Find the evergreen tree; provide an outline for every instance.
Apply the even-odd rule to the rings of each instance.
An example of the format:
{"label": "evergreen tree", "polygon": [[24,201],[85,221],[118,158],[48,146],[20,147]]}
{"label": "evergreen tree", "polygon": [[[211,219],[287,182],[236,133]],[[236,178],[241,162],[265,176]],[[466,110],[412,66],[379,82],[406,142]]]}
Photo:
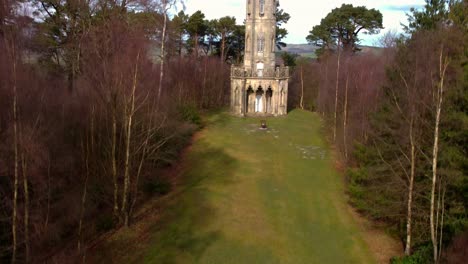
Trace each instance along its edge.
{"label": "evergreen tree", "polygon": [[283,24],[285,24],[289,22],[291,16],[282,9],[279,6],[279,2],[278,2],[276,10],[276,19],[277,23],[276,28],[276,45],[279,50],[280,50],[288,45],[286,43],[282,41],[288,34],[288,33],[287,29],[283,28]]}
{"label": "evergreen tree", "polygon": [[205,20],[205,15],[200,11],[196,11],[195,13],[190,16],[188,20],[186,25],[186,29],[191,38],[189,43],[189,49],[194,52],[195,57],[198,57],[198,52],[199,48],[200,40],[204,38],[205,35],[208,28],[207,24]]}
{"label": "evergreen tree", "polygon": [[425,0],[426,4],[422,10],[419,10],[414,7],[410,9],[411,14],[407,14],[408,18],[408,25],[404,25],[404,30],[408,33],[413,33],[419,30],[428,30],[435,29],[439,24],[447,21],[449,12],[447,8],[449,0]]}
{"label": "evergreen tree", "polygon": [[320,52],[328,49],[332,49],[336,46],[343,46],[344,50],[349,51],[358,51],[359,35],[360,33],[371,34],[378,34],[383,27],[382,22],[383,18],[381,12],[375,9],[368,9],[363,6],[354,7],[352,4],[344,4],[339,8],[335,8],[323,19],[319,25],[313,27],[306,39],[309,42],[321,47]]}

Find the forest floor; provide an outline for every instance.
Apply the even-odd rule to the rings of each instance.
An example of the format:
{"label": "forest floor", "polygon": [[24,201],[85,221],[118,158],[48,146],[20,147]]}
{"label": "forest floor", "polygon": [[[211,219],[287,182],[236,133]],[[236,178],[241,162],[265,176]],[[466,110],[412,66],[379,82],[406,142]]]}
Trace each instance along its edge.
{"label": "forest floor", "polygon": [[388,263],[389,258],[400,251],[398,243],[354,212],[347,203],[343,176],[336,170],[332,152],[323,139],[322,122],[317,114],[296,110],[285,117],[267,118],[268,130],[259,130],[260,118],[236,118],[224,113],[208,115],[206,128],[201,131],[175,171],[177,180],[173,193],[147,204],[147,215],[130,228],[117,232],[105,242],[90,252],[90,261],[108,263],[312,263]]}

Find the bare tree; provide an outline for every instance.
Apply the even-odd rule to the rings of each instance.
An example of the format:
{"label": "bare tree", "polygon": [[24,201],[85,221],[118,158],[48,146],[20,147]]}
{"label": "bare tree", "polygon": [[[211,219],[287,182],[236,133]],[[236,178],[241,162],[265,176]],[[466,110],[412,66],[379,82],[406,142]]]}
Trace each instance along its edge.
{"label": "bare tree", "polygon": [[345,94],[343,112],[343,147],[346,161],[348,159],[347,140],[347,129],[348,109],[348,97],[349,77],[349,72],[348,72],[346,77]]}
{"label": "bare tree", "polygon": [[119,206],[118,197],[119,187],[117,177],[117,159],[116,155],[117,141],[117,101],[116,94],[114,93],[110,96],[112,96],[112,123],[111,156],[111,160],[113,187],[114,185],[113,192],[113,213],[115,218],[118,219],[118,214]]}
{"label": "bare tree", "polygon": [[333,136],[333,140],[336,144],[337,130],[337,122],[338,102],[338,93],[339,87],[340,67],[341,50],[340,46],[341,44],[341,40],[339,37],[337,48],[338,55],[337,58],[336,80],[335,90],[335,94],[334,113],[334,117]]}
{"label": "bare tree", "polygon": [[[405,117],[406,115],[403,111],[401,107],[393,90],[392,89],[392,94],[396,108],[406,122],[409,128],[409,132],[408,136],[410,144],[410,158],[408,159],[410,163],[410,171],[408,181],[407,198],[406,237],[405,254],[410,256],[411,252],[412,228],[413,199],[414,187],[415,174],[416,166],[416,147],[414,130],[415,126],[415,120],[416,110],[414,104],[409,106],[409,120]],[[408,100],[415,97],[410,96],[414,91],[409,85],[406,79],[400,70],[399,74],[401,79],[405,86],[408,98]]]}
{"label": "bare tree", "polygon": [[303,65],[302,64],[300,70],[301,86],[301,90],[300,103],[300,107],[303,111],[304,109],[304,82],[303,69]]}
{"label": "bare tree", "polygon": [[[439,258],[438,250],[441,250],[438,246],[438,242],[437,231],[438,228],[434,218],[435,210],[435,194],[436,186],[438,181],[437,176],[437,171],[439,143],[439,134],[441,115],[443,104],[444,91],[445,79],[446,72],[449,65],[448,57],[444,57],[444,47],[442,46],[439,57],[439,78],[440,80],[437,86],[436,101],[436,108],[435,106],[436,116],[434,128],[434,138],[432,164],[432,179],[431,198],[430,221],[431,238],[433,246],[433,254],[434,262],[438,264]],[[439,209],[437,209],[437,214],[439,213]],[[438,222],[438,216],[437,219]]]}
{"label": "bare tree", "polygon": [[129,223],[129,215],[128,204],[130,181],[130,152],[132,136],[132,131],[133,119],[135,112],[135,108],[136,92],[138,76],[138,65],[140,56],[140,52],[138,52],[135,64],[133,79],[133,83],[130,98],[129,107],[126,111],[126,124],[125,154],[124,177],[124,184],[122,198],[122,211],[124,218],[124,226],[128,227]]}
{"label": "bare tree", "polygon": [[82,246],[83,242],[83,236],[82,234],[84,217],[86,209],[86,204],[88,192],[88,185],[90,174],[90,156],[93,152],[94,148],[95,121],[95,110],[94,106],[91,106],[90,117],[90,128],[89,132],[86,132],[85,137],[85,143],[81,142],[82,153],[84,168],[84,172],[85,176],[83,185],[83,189],[81,197],[80,212],[78,228],[78,243],[77,248],[78,254],[82,255],[84,260],[85,256]]}
{"label": "bare tree", "polygon": [[172,6],[172,2],[168,2],[168,0],[161,0],[161,6],[163,18],[163,24],[161,40],[160,55],[160,74],[158,91],[157,100],[157,105],[159,108],[160,96],[161,98],[162,87],[164,75],[165,49],[166,35],[167,25],[168,11]]}
{"label": "bare tree", "polygon": [[17,77],[17,69],[18,57],[15,37],[15,33],[12,28],[7,29],[4,25],[3,30],[4,34],[3,38],[6,50],[8,61],[11,66],[11,70],[10,74],[11,78],[12,94],[13,130],[14,167],[13,190],[13,199],[12,222],[12,263],[16,263],[18,242],[17,233],[18,196],[19,182],[19,164],[20,160],[19,153],[19,142],[18,119],[18,100]]}
{"label": "bare tree", "polygon": [[163,15],[163,23],[161,40],[160,53],[160,74],[158,90],[157,101],[157,107],[158,109],[159,105],[163,88],[163,84],[165,65],[165,47],[167,31],[168,18],[169,14],[169,10],[173,8],[178,3],[182,3],[180,4],[184,5],[184,1],[182,0],[160,0],[160,3],[159,3],[162,15]]}

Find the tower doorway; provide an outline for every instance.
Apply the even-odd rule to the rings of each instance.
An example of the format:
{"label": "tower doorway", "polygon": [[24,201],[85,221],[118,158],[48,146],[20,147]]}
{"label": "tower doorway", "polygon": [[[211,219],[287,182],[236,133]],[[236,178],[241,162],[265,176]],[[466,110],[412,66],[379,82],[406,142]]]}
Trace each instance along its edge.
{"label": "tower doorway", "polygon": [[263,98],[264,92],[262,88],[260,87],[257,91],[255,97],[255,113],[259,113],[264,112],[264,105]]}
{"label": "tower doorway", "polygon": [[265,106],[267,114],[268,113],[273,113],[272,100],[273,95],[273,91],[271,87],[269,87],[266,92],[266,106]]}
{"label": "tower doorway", "polygon": [[254,95],[255,94],[253,89],[250,85],[246,92],[245,105],[245,113],[249,113],[254,111],[255,102]]}

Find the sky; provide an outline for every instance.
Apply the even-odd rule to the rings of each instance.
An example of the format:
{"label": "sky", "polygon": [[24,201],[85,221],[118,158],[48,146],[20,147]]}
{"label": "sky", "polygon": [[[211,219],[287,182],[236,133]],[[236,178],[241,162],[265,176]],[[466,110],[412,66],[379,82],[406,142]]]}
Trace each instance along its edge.
{"label": "sky", "polygon": [[[356,6],[364,6],[377,9],[383,14],[383,22],[384,28],[379,35],[373,36],[360,35],[362,40],[361,44],[368,45],[374,45],[380,36],[391,30],[401,32],[401,23],[407,24],[407,18],[405,13],[409,12],[411,7],[421,8],[424,4],[424,0],[350,0],[346,1],[332,0],[280,0],[280,7],[291,15],[291,19],[285,26],[289,33],[284,42],[291,44],[298,44],[307,43],[306,38],[313,26],[319,24],[321,20],[333,9],[340,6],[344,3]],[[191,14],[200,9],[205,15],[207,19],[213,19],[225,16],[232,16],[236,17],[237,23],[242,24],[245,18],[246,0],[185,0],[186,9],[186,13]]]}

